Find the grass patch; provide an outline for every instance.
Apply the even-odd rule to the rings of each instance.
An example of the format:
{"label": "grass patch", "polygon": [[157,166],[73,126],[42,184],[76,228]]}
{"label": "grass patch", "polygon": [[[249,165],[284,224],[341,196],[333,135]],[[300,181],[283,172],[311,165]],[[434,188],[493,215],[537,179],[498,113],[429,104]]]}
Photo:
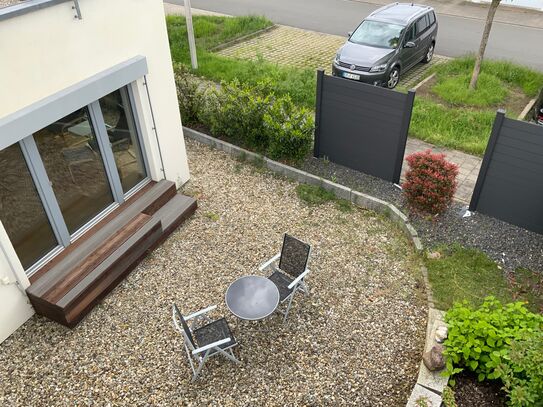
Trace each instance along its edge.
{"label": "grass patch", "polygon": [[483,155],[486,147],[495,115],[495,111],[475,111],[468,109],[450,109],[443,105],[421,98],[417,98],[414,105],[410,127],[410,135],[435,145],[460,150],[477,155]]}
{"label": "grass patch", "polygon": [[537,292],[542,286],[527,285],[528,278],[537,278],[536,274],[526,270],[521,272],[522,280],[511,283],[497,264],[481,251],[456,245],[439,247],[435,250],[441,254],[441,259],[424,259],[427,268],[434,299],[438,308],[447,309],[451,307],[454,302],[466,300],[475,306],[479,306],[487,295],[493,295],[504,303],[520,300],[527,301],[529,309],[540,312],[543,305],[543,298]]}
{"label": "grass patch", "polygon": [[333,193],[321,187],[305,184],[300,184],[296,187],[296,191],[298,198],[305,202],[309,205],[320,205],[331,201],[335,201],[336,197]]}
{"label": "grass patch", "polygon": [[299,199],[311,206],[315,206],[327,203],[328,202],[335,202],[336,206],[339,211],[347,213],[353,211],[353,206],[351,202],[345,199],[337,198],[333,192],[327,190],[320,186],[316,186],[307,184],[299,184],[296,188],[296,192]]}
{"label": "grass patch", "polygon": [[[299,105],[313,108],[315,103],[316,73],[311,69],[300,69],[281,66],[260,59],[257,63],[253,61],[229,58],[210,52],[212,48],[225,42],[233,40],[271,26],[272,22],[263,17],[251,16],[236,17],[194,16],[193,20],[199,67],[195,74],[217,82],[238,80],[239,82],[254,85],[260,82],[269,81],[273,86],[273,91],[279,95],[289,94],[294,102]],[[170,47],[173,61],[190,65],[190,56],[187,38],[186,22],[184,16],[167,16],[167,24]]]}
{"label": "grass patch", "polygon": [[440,77],[437,84],[433,86],[432,90],[442,99],[454,105],[485,107],[496,105],[504,101],[508,94],[508,89],[504,86],[502,81],[496,77],[485,73],[480,73],[476,90],[469,90],[469,83],[471,78],[471,74],[464,74],[445,77]]}
{"label": "grass patch", "polygon": [[[481,74],[494,77],[508,84],[516,86],[522,89],[525,94],[530,97],[536,96],[539,91],[543,86],[543,73],[531,69],[508,61],[483,60],[481,70]],[[439,77],[445,77],[457,75],[467,75],[471,76],[476,59],[472,56],[457,58],[449,61],[443,64],[436,65],[434,69]]]}

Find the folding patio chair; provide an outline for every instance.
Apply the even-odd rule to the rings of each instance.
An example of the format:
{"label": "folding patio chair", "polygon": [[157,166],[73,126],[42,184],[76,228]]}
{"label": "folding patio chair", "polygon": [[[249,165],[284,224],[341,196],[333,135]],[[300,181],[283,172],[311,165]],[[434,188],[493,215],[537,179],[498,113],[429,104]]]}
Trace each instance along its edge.
{"label": "folding patio chair", "polygon": [[[204,314],[216,309],[216,304],[185,317],[180,312],[177,306],[173,303],[172,312],[172,317],[175,328],[183,335],[185,348],[193,373],[192,382],[196,379],[200,373],[207,359],[211,356],[220,354],[230,360],[238,364],[241,362],[233,355],[232,348],[238,344],[231,332],[225,317],[214,321]],[[200,327],[196,327],[200,321],[207,321],[207,324]],[[187,323],[187,321],[192,320],[190,329]]]}
{"label": "folding patio chair", "polygon": [[[310,271],[307,266],[311,249],[310,245],[301,241],[285,233],[281,252],[276,255],[260,266],[259,270],[263,272],[270,267],[274,271],[268,278],[277,285],[280,295],[280,303],[283,304],[288,300],[288,304],[285,311],[278,309],[277,311],[284,314],[283,322],[285,322],[288,316],[294,296],[297,291],[301,291],[308,295],[309,289],[304,279]],[[279,263],[277,267],[273,264],[279,259]]]}

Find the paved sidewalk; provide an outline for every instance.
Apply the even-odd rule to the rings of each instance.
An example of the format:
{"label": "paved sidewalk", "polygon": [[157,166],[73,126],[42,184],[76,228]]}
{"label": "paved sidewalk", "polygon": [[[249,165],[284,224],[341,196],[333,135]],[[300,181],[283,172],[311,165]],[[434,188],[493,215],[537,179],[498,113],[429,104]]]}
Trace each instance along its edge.
{"label": "paved sidewalk", "polygon": [[[464,0],[425,0],[423,4],[433,7],[438,14],[454,16],[485,21],[488,13],[488,3],[475,3]],[[497,10],[495,15],[494,22],[504,23],[536,28],[543,28],[543,12],[538,10],[513,6],[504,1],[502,1]],[[392,2],[389,0],[348,0],[356,2],[379,5],[386,5]]]}
{"label": "paved sidewalk", "polygon": [[437,153],[444,153],[447,160],[454,163],[459,166],[459,173],[457,178],[458,182],[458,187],[455,196],[456,200],[463,203],[469,204],[481,165],[482,158],[464,153],[460,151],[437,147],[433,145],[417,139],[409,138],[407,143],[402,170],[402,180],[404,179],[404,175],[408,167],[405,157],[415,152],[424,151],[429,149]]}
{"label": "paved sidewalk", "polygon": [[[224,49],[217,53],[225,56],[255,60],[261,57],[267,60],[300,68],[306,67],[312,69],[322,67],[329,72],[332,59],[338,48],[345,42],[345,37],[326,34],[284,26],[278,26],[274,29],[264,33],[260,36]],[[438,147],[417,139],[409,138],[407,142],[405,156],[417,151],[423,151],[429,149],[435,152],[443,152],[448,160],[459,166],[458,187],[455,197],[456,200],[465,203],[469,203],[475,184],[482,159],[459,151]],[[399,86],[407,89],[413,87],[425,77],[428,68],[433,64],[442,63],[449,58],[436,55],[431,64],[420,64],[411,70],[402,79]],[[184,7],[171,4],[164,3],[165,13],[170,14],[184,15]],[[193,15],[220,15],[220,14],[197,9],[193,9]],[[403,174],[407,168],[407,164],[404,159]]]}

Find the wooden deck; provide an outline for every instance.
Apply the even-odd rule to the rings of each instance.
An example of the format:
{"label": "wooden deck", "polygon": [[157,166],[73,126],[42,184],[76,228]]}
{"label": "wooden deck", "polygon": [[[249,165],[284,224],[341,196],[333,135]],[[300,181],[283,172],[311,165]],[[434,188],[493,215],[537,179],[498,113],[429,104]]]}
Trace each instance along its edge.
{"label": "wooden deck", "polygon": [[31,284],[26,291],[37,313],[69,327],[74,327],[103,298],[129,274],[148,252],[159,244],[196,210],[197,204],[194,199],[177,193],[173,182],[163,180],[157,183],[151,183],[123,204],[31,277]]}

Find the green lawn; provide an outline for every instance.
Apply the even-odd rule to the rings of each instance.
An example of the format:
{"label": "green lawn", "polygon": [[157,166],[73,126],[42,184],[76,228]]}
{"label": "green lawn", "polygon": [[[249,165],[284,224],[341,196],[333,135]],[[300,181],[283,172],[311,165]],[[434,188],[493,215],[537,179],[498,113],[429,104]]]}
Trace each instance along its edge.
{"label": "green lawn", "polygon": [[414,137],[435,145],[463,151],[476,155],[484,155],[490,132],[495,115],[495,111],[476,111],[464,108],[449,108],[445,106],[423,98],[416,98],[413,110],[410,128],[410,135]]}
{"label": "green lawn", "polygon": [[[261,60],[257,62],[224,57],[209,51],[218,45],[252,33],[270,26],[272,22],[263,17],[252,16],[234,17],[226,17],[194,16],[193,21],[199,68],[194,74],[219,82],[237,80],[242,83],[254,84],[264,81],[270,81],[275,93],[282,95],[289,94],[294,102],[303,106],[313,108],[315,97],[316,75],[314,71],[310,69],[303,70],[281,66]],[[185,18],[181,16],[167,16],[167,23],[171,52],[174,61],[190,65],[190,56],[188,46]]]}
{"label": "green lawn", "polygon": [[441,246],[434,250],[442,255],[439,259],[424,259],[427,269],[434,299],[438,308],[446,310],[452,306],[454,302],[466,300],[475,306],[480,305],[486,296],[493,295],[504,303],[519,300],[527,301],[530,309],[535,312],[543,312],[543,295],[542,291],[543,276],[525,269],[518,269],[510,278],[506,278],[502,269],[484,253],[478,250],[466,248],[456,245],[451,246]]}
{"label": "green lawn", "polygon": [[[505,61],[484,61],[478,92],[468,92],[467,83],[474,61],[472,57],[464,57],[434,67],[438,80],[437,93],[447,102],[441,103],[420,96],[416,98],[410,129],[410,135],[436,145],[459,150],[479,156],[484,154],[495,114],[495,105],[507,96],[507,87],[517,86],[532,98],[543,85],[543,74]],[[224,57],[209,51],[219,45],[273,25],[267,18],[254,16],[236,17],[195,16],[193,19],[199,64],[199,68],[194,74],[219,82],[236,80],[253,85],[267,80],[274,93],[280,95],[289,94],[295,104],[313,109],[315,104],[316,78],[315,70],[291,68],[260,60],[256,62]],[[167,16],[167,24],[173,61],[190,65],[185,19],[181,16]]]}
{"label": "green lawn", "polygon": [[512,88],[517,88],[529,97],[534,97],[543,86],[543,73],[505,61],[484,60],[476,91],[469,91],[468,86],[474,64],[474,58],[469,56],[452,60],[440,65],[436,65],[433,69],[436,74],[436,82],[431,91],[441,99],[443,103],[422,96],[416,99],[410,130],[410,135],[436,145],[460,150],[479,156],[484,154],[497,108],[505,107],[507,113],[512,114],[507,103],[507,97]]}

